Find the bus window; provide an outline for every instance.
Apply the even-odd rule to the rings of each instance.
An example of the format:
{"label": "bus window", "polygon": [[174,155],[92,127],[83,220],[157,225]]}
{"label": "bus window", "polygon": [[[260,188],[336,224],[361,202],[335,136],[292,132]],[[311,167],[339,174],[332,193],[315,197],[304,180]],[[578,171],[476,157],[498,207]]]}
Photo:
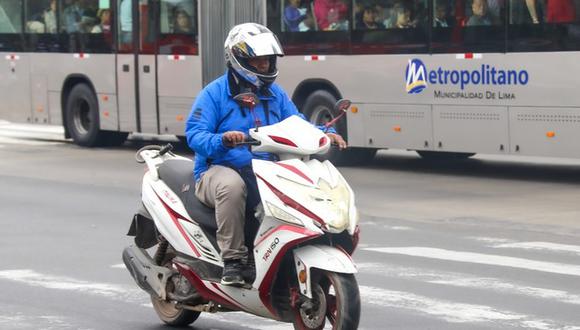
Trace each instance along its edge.
{"label": "bus window", "polygon": [[509,20],[510,26],[508,36],[508,50],[513,52],[532,51],[561,51],[580,50],[580,23],[578,15],[580,14],[580,1],[574,0],[550,0],[546,2],[534,0],[510,0],[510,7]]}
{"label": "bus window", "polygon": [[27,33],[37,33],[35,34],[44,33],[53,34],[57,33],[56,10],[56,0],[28,0],[26,4],[25,19],[26,24],[25,25]]}
{"label": "bus window", "polygon": [[193,0],[163,0],[160,2],[159,19],[160,32],[159,43],[159,54],[170,54],[193,55],[198,54],[197,11],[197,1]]}
{"label": "bus window", "polygon": [[268,27],[276,34],[284,45],[284,52],[290,55],[303,54],[333,54],[348,53],[350,46],[350,31],[352,24],[351,0],[273,0],[267,2]]}
{"label": "bus window", "polygon": [[436,53],[455,52],[505,52],[505,2],[501,0],[433,0],[432,26],[432,52]]}
{"label": "bus window", "polygon": [[22,1],[6,0],[0,0],[0,33],[2,40],[0,43],[0,51],[21,51],[23,48],[23,41],[21,36],[22,28],[22,23],[21,19],[22,15]]}
{"label": "bus window", "polygon": [[111,26],[114,18],[110,6],[110,1],[94,0],[60,0],[60,16],[58,30],[67,40],[64,46],[70,52],[80,52],[109,53],[113,51],[113,39]]}
{"label": "bus window", "polygon": [[428,33],[427,0],[398,1],[388,0],[377,0],[373,1],[363,0],[356,0],[354,7],[353,16],[355,24],[352,34],[352,53],[424,53],[428,51]]}

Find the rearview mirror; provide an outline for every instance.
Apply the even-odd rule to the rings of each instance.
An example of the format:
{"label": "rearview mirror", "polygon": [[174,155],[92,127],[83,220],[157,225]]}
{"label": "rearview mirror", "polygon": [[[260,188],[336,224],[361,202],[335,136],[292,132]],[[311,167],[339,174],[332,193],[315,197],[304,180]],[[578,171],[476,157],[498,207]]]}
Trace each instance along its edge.
{"label": "rearview mirror", "polygon": [[351,105],[351,101],[347,99],[341,99],[336,102],[335,107],[334,107],[337,112],[346,112],[347,110]]}

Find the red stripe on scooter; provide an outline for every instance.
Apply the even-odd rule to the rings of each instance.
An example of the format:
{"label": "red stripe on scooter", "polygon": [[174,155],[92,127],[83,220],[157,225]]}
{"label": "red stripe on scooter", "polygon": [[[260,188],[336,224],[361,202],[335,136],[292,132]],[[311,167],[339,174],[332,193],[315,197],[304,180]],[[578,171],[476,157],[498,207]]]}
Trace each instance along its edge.
{"label": "red stripe on scooter", "polygon": [[279,162],[276,162],[276,164],[294,173],[303,178],[312,184],[314,183],[310,178],[297,168],[291,165]]}
{"label": "red stripe on scooter", "polygon": [[173,263],[177,268],[180,273],[186,277],[189,281],[196,289],[202,297],[209,301],[213,301],[219,304],[221,304],[235,310],[239,308],[239,306],[231,301],[219,295],[212,290],[206,287],[202,280],[198,277],[196,273],[187,266],[176,262]]}
{"label": "red stripe on scooter", "polygon": [[185,221],[185,218],[175,211],[164,202],[159,195],[156,194],[159,199],[169,214],[172,220],[181,234],[184,238],[197,257],[201,256],[200,255],[200,254],[192,242],[183,228],[179,223],[178,219],[184,219]]}
{"label": "red stripe on scooter", "polygon": [[[279,318],[279,317],[271,303],[271,298],[270,300],[272,286],[275,275],[278,273],[280,264],[287,251],[291,248],[305,241],[315,238],[311,236],[307,237],[303,237],[289,242],[284,246],[283,246],[274,259],[263,279],[258,289],[260,299],[266,308],[267,308],[274,318]],[[317,237],[321,234],[316,234]]]}
{"label": "red stripe on scooter", "polygon": [[306,229],[294,226],[288,225],[283,225],[278,227],[271,231],[254,244],[256,247],[259,245],[269,237],[273,234],[280,231],[289,231],[301,234],[307,236],[314,236],[319,235],[321,234]]}
{"label": "red stripe on scooter", "polygon": [[[228,300],[229,300],[239,308],[243,310],[244,310],[243,306],[236,302],[236,300],[230,296],[219,287],[216,283],[212,282],[211,281],[212,286],[228,298],[227,299]],[[226,299],[226,298],[225,298],[222,296],[223,299]]]}
{"label": "red stripe on scooter", "polygon": [[322,219],[302,205],[286,195],[264,179],[260,175],[256,174],[256,177],[262,180],[279,199],[285,204],[293,208],[317,222],[323,227],[327,227],[325,223]]}

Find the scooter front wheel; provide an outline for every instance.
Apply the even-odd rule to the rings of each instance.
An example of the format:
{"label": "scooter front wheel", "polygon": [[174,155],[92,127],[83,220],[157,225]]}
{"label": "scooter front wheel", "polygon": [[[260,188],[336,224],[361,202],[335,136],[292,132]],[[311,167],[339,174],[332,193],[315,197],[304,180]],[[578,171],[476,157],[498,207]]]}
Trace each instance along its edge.
{"label": "scooter front wheel", "polygon": [[354,275],[322,271],[313,279],[312,288],[312,299],[304,302],[296,308],[295,313],[296,317],[293,325],[296,330],[320,330],[324,328],[327,320],[331,323],[333,330],[353,330],[358,328],[360,317],[360,296],[358,286]]}

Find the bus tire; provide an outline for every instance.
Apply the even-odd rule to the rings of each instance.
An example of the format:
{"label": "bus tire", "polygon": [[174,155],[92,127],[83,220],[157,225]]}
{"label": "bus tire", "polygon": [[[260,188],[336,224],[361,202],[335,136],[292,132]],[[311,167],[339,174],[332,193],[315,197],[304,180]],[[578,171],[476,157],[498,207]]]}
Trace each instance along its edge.
{"label": "bus tire", "polygon": [[65,115],[65,122],[68,131],[75,144],[86,147],[94,147],[104,143],[105,133],[100,130],[99,117],[98,101],[96,96],[92,89],[85,83],[79,83],[72,88],[66,100]]}
{"label": "bus tire", "polygon": [[475,155],[475,153],[448,152],[442,152],[422,150],[418,150],[417,152],[420,156],[422,158],[426,160],[435,161],[445,161],[460,160],[464,160],[471,157]]}
{"label": "bus tire", "polygon": [[[326,90],[317,90],[308,96],[304,104],[302,111],[307,120],[316,125],[321,125],[331,120],[339,114],[334,111],[334,106],[337,101],[336,97]],[[363,148],[358,148],[350,147],[345,150],[340,150],[333,145],[326,154],[320,155],[315,155],[312,157],[321,161],[328,160],[334,164],[340,166],[348,166],[368,164],[375,156],[377,149]],[[335,124],[335,130],[348,142],[346,117],[344,117]]]}

